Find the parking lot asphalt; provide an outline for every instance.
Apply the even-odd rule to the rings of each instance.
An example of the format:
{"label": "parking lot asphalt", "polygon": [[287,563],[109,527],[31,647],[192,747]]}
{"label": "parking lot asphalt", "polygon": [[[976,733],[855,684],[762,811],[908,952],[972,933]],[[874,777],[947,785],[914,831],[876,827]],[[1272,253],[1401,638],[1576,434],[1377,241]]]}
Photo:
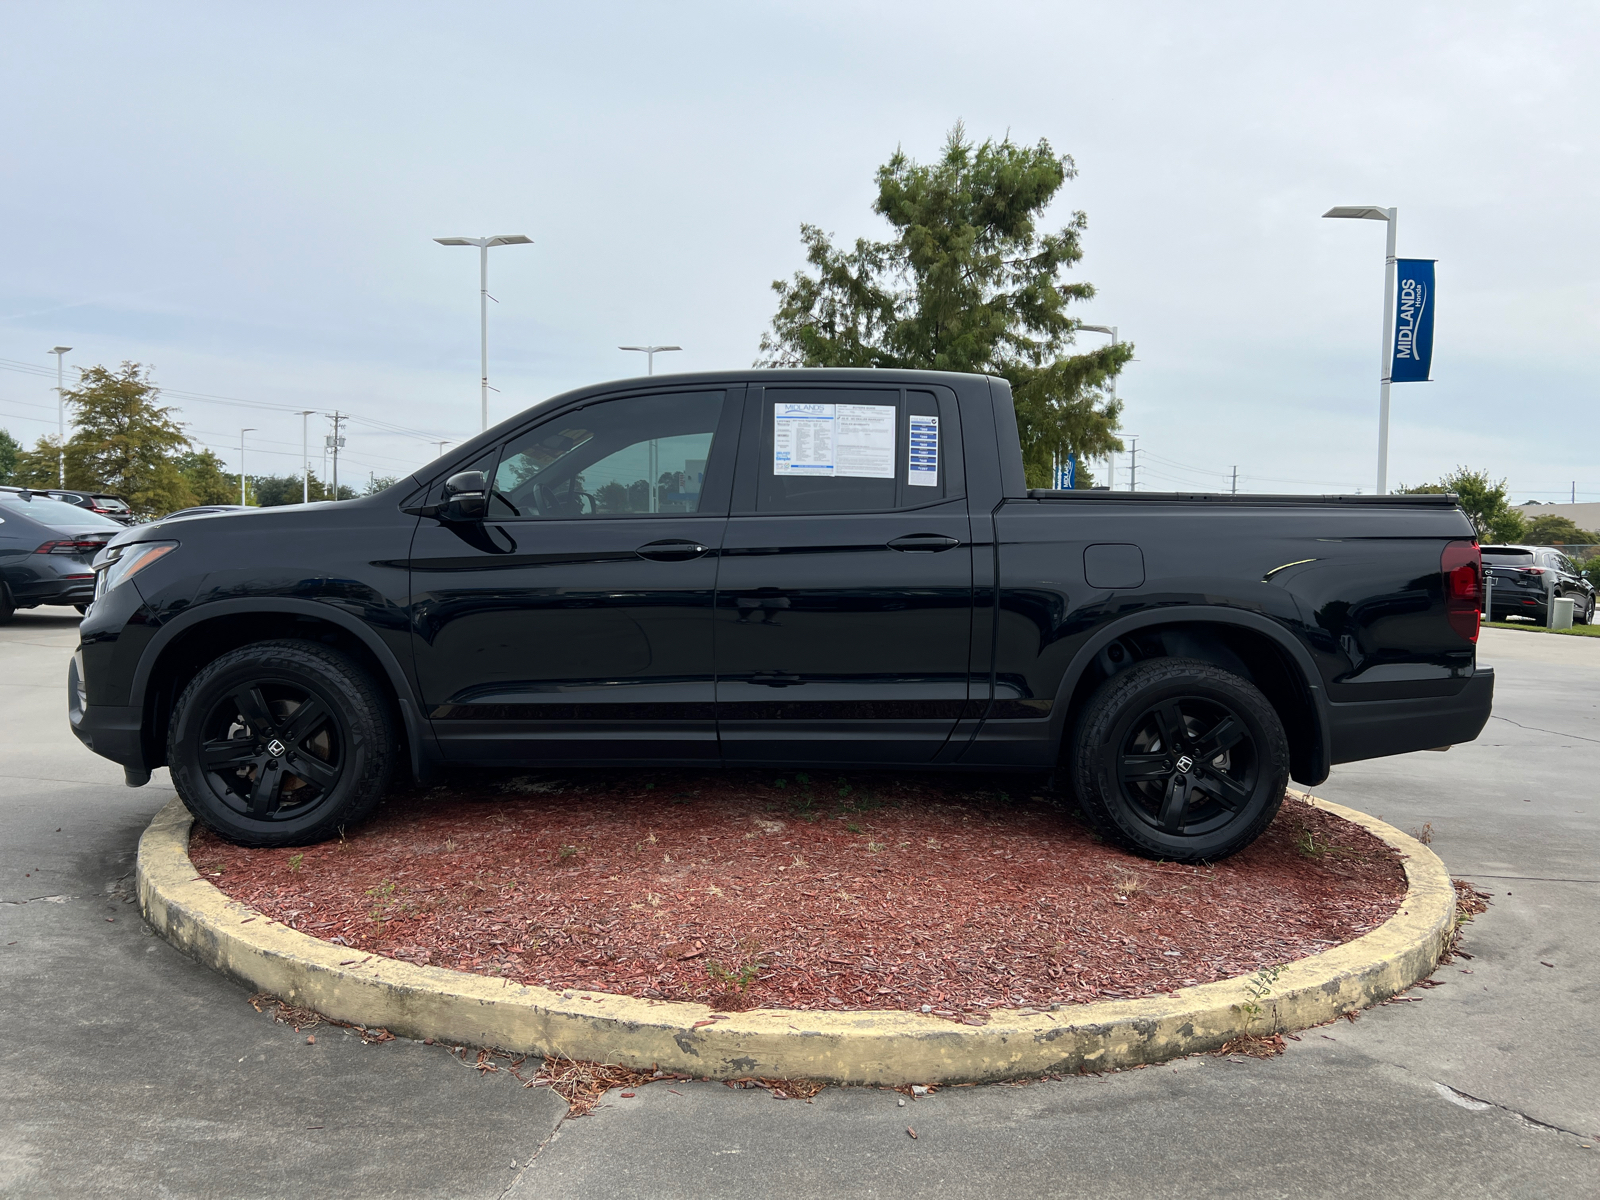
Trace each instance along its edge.
{"label": "parking lot asphalt", "polygon": [[1283,1058],[1239,1061],[1206,1056],[1109,1076],[1016,1086],[950,1088],[901,1106],[896,1093],[829,1088],[809,1104],[715,1084],[650,1085],[572,1122],[551,1094],[470,1069],[443,1049],[399,1040],[374,1046],[329,1026],[298,1032],[253,1009],[242,989],[178,954],[143,927],[128,885],[139,831],[171,794],[163,770],[142,790],[123,787],[118,768],[80,748],[65,725],[64,680],[77,620],[45,611],[21,613],[0,635],[0,1196],[708,1197],[1027,1193],[1084,1197],[1339,1196],[1600,1196],[1600,1067],[1594,997],[1600,994],[1600,809],[1592,779],[1600,745],[1600,641],[1486,630],[1479,657],[1499,670],[1495,718],[1476,744],[1338,768],[1316,793],[1422,831],[1453,872],[1494,895],[1464,942],[1472,956],[1440,969],[1440,986],[1294,1040]]}

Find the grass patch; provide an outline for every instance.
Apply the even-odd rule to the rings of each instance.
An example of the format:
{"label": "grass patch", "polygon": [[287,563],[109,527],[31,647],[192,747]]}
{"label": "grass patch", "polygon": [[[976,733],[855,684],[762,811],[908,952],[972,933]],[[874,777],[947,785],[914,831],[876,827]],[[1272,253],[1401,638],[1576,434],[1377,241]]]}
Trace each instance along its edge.
{"label": "grass patch", "polygon": [[1510,621],[1501,621],[1489,622],[1482,622],[1483,628],[1507,629],[1538,633],[1552,633],[1585,637],[1600,637],[1600,624],[1582,625],[1575,625],[1569,628],[1560,630],[1550,630],[1543,625],[1530,622]]}

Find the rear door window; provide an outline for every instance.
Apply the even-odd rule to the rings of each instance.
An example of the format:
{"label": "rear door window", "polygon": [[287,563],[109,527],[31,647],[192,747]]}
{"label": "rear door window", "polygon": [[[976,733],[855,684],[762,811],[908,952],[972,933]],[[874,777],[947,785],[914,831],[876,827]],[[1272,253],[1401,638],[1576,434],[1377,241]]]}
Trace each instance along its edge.
{"label": "rear door window", "polygon": [[884,512],[925,506],[963,495],[959,429],[954,404],[927,390],[888,388],[767,387],[753,395],[760,419],[758,452],[746,458],[746,468],[755,476],[754,511],[761,513]]}

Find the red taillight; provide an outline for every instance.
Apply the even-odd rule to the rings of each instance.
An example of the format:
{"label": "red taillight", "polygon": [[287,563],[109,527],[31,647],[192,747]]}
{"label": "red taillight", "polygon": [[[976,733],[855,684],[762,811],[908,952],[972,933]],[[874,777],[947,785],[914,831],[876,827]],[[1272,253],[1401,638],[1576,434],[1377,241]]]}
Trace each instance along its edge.
{"label": "red taillight", "polygon": [[34,552],[41,554],[53,553],[58,554],[68,554],[91,553],[96,552],[104,547],[106,540],[61,540],[48,542],[39,546]]}
{"label": "red taillight", "polygon": [[1519,572],[1526,575],[1539,576],[1545,574],[1547,569],[1538,567],[1533,567],[1529,568],[1518,568]]}
{"label": "red taillight", "polygon": [[1476,642],[1479,635],[1479,621],[1483,603],[1483,576],[1480,548],[1474,541],[1451,541],[1441,554],[1441,572],[1444,578],[1446,611],[1451,627],[1469,642]]}

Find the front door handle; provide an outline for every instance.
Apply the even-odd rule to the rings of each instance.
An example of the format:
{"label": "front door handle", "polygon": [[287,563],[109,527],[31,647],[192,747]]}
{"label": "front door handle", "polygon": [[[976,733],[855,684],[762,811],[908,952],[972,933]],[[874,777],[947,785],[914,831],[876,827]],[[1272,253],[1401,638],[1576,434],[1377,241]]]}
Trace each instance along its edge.
{"label": "front door handle", "polygon": [[751,676],[750,681],[753,684],[775,687],[784,687],[802,684],[803,680],[798,675],[784,672],[771,671],[757,673]]}
{"label": "front door handle", "polygon": [[962,543],[957,538],[929,533],[918,533],[901,536],[888,542],[888,547],[901,552],[941,552],[958,546]]}
{"label": "front door handle", "polygon": [[708,553],[708,547],[695,541],[683,539],[663,539],[639,547],[635,552],[641,557],[655,561],[676,562],[693,560]]}

